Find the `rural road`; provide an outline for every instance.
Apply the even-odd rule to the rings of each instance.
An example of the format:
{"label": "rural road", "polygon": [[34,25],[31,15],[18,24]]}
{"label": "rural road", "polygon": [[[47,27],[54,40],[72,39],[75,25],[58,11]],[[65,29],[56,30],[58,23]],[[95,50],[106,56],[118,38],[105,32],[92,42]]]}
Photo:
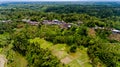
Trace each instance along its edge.
{"label": "rural road", "polygon": [[5,67],[5,65],[7,61],[7,59],[3,56],[5,55],[0,55],[0,67]]}

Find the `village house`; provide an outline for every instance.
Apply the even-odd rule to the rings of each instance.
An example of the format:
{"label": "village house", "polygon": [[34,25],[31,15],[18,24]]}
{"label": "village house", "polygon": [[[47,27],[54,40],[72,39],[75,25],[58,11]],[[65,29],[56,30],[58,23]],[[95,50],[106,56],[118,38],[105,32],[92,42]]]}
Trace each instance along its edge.
{"label": "village house", "polygon": [[112,29],[112,33],[115,34],[120,34],[120,30]]}
{"label": "village house", "polygon": [[30,23],[28,24],[37,26],[39,23],[40,22],[32,21],[28,22]]}
{"label": "village house", "polygon": [[44,20],[42,23],[42,24],[53,25],[59,25],[65,23],[65,22],[57,20],[51,20],[53,21],[48,20]]}
{"label": "village house", "polygon": [[77,24],[78,26],[84,23],[82,21],[78,21]]}
{"label": "village house", "polygon": [[22,19],[22,22],[30,22],[30,19]]}
{"label": "village house", "polygon": [[28,19],[23,19],[22,21],[27,23],[31,25],[38,25],[39,23],[40,22],[32,21],[30,19],[26,20]]}
{"label": "village house", "polygon": [[93,28],[95,29],[105,29],[105,27],[100,27],[96,26],[96,27]]}
{"label": "village house", "polygon": [[60,26],[61,29],[67,29],[71,27],[73,25],[66,23],[62,24]]}
{"label": "village house", "polygon": [[112,30],[110,31],[114,34],[120,34],[120,30],[119,30],[112,28],[98,27],[97,26],[92,29],[101,29],[105,30],[103,29]]}
{"label": "village house", "polygon": [[11,20],[1,20],[0,22],[5,23],[11,23]]}

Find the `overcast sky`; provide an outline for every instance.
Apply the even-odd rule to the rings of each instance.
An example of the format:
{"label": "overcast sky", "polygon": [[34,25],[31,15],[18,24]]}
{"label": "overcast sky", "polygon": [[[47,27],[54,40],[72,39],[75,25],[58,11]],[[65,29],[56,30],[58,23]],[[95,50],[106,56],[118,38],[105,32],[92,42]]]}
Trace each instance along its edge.
{"label": "overcast sky", "polygon": [[0,2],[5,1],[10,1],[8,2],[13,1],[120,1],[120,0],[0,0]]}

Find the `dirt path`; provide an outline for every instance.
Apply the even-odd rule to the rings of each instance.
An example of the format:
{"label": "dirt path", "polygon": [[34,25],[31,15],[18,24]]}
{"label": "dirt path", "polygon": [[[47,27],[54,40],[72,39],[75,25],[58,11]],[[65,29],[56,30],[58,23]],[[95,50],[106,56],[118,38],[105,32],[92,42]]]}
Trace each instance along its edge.
{"label": "dirt path", "polygon": [[61,59],[61,62],[65,64],[67,64],[71,62],[73,60],[69,57],[64,57],[66,58]]}
{"label": "dirt path", "polygon": [[0,67],[5,67],[5,65],[7,61],[7,59],[2,55],[0,55]]}

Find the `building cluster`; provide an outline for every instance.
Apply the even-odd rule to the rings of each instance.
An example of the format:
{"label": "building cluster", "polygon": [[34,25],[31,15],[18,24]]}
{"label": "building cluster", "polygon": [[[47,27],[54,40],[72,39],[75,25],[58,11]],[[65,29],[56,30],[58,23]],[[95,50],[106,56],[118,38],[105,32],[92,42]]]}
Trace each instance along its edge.
{"label": "building cluster", "polygon": [[[65,21],[54,20],[50,21],[52,20],[43,20],[43,22],[41,22],[43,25],[59,25],[61,29],[62,28],[63,28],[67,29],[71,27],[72,25],[72,24],[64,22]],[[22,21],[27,23],[31,25],[38,25],[40,22],[32,21],[28,19],[27,21],[27,19],[23,19]]]}
{"label": "building cluster", "polygon": [[28,19],[23,19],[22,21],[27,23],[31,25],[38,25],[40,23],[36,21],[31,21],[30,19],[26,20]]}
{"label": "building cluster", "polygon": [[[59,25],[59,27],[63,29],[67,29],[71,27],[72,25],[77,26],[78,26],[84,22],[79,21],[81,22],[77,23],[79,24],[67,23],[63,21],[55,20],[50,21],[52,20],[42,20],[44,21],[40,23],[42,23],[44,25]],[[110,28],[110,29],[103,27],[97,27],[97,26],[92,29],[105,29],[112,30],[110,31],[114,34],[120,34],[120,30]],[[32,25],[38,25],[40,22],[38,22],[24,19],[21,21],[26,22]]]}
{"label": "building cluster", "polygon": [[11,20],[1,20],[0,22],[5,23],[11,23]]}
{"label": "building cluster", "polygon": [[94,27],[94,29],[101,29],[105,30],[103,29],[112,30],[110,31],[114,34],[120,34],[120,30],[114,29],[115,28],[111,28],[99,27]]}
{"label": "building cluster", "polygon": [[41,23],[45,25],[59,25],[60,27],[61,28],[65,28],[66,29],[71,27],[72,25],[72,24],[64,22],[64,21],[55,20],[49,21],[51,20],[45,20]]}

